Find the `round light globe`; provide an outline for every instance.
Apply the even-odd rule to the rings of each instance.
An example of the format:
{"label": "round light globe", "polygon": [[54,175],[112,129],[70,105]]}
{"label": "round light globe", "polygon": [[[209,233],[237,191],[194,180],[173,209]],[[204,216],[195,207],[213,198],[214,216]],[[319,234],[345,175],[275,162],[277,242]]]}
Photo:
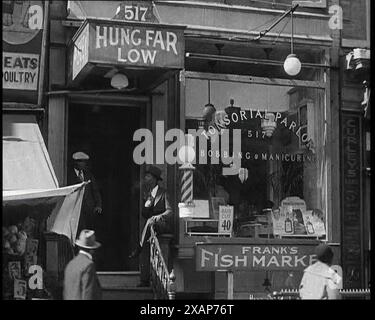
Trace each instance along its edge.
{"label": "round light globe", "polygon": [[129,84],[129,83],[128,79],[126,75],[120,73],[116,73],[111,79],[111,86],[117,89],[121,89],[126,88]]}
{"label": "round light globe", "polygon": [[184,146],[181,147],[178,153],[179,160],[183,163],[192,163],[194,160],[196,155],[195,151],[193,147],[184,145]]}
{"label": "round light globe", "polygon": [[289,55],[288,55],[284,63],[284,69],[287,74],[291,76],[295,76],[296,75],[300,72],[301,68],[301,63],[300,61],[295,54],[291,54]]}

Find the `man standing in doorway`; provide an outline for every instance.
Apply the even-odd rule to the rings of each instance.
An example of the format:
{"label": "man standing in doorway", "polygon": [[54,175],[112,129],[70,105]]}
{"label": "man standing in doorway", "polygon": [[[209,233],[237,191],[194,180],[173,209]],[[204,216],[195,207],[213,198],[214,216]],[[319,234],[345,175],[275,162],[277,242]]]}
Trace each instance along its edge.
{"label": "man standing in doorway", "polygon": [[[146,220],[138,247],[133,251],[129,258],[134,258],[138,256],[142,253],[141,260],[141,281],[140,286],[149,286],[149,247],[146,243],[150,236],[150,229],[152,225],[156,233],[159,234],[171,232],[173,224],[173,214],[172,209],[168,200],[168,196],[165,190],[157,184],[162,180],[161,175],[161,170],[154,166],[149,166],[146,172],[144,179],[146,192],[145,191],[144,203],[142,211],[142,215]],[[146,246],[145,250],[142,249]]]}
{"label": "man standing in doorway", "polygon": [[96,180],[94,176],[89,169],[88,162],[90,158],[86,153],[82,152],[77,152],[73,154],[73,169],[70,173],[68,180],[69,184],[77,184],[86,181],[86,182],[91,181],[85,186],[85,190],[83,198],[79,222],[77,232],[77,236],[84,229],[94,229],[94,215],[102,213],[102,202],[101,197],[98,186]]}

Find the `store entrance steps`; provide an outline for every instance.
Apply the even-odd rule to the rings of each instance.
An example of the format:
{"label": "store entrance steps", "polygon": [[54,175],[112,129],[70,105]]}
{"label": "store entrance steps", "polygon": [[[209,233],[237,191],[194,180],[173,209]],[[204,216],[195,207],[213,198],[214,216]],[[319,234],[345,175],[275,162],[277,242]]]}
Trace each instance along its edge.
{"label": "store entrance steps", "polygon": [[151,287],[136,287],[140,282],[140,272],[136,271],[129,272],[97,272],[100,283],[102,288],[103,296],[103,300],[138,300],[153,299],[153,293]]}

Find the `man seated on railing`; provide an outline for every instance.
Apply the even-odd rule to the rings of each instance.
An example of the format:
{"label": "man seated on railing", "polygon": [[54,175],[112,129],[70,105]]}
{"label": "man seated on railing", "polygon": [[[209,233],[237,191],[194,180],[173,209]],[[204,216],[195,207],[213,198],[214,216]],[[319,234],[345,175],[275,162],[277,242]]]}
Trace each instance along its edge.
{"label": "man seated on railing", "polygon": [[[168,233],[172,232],[173,220],[172,218],[173,214],[172,209],[169,203],[166,191],[158,185],[158,182],[162,180],[161,175],[161,170],[154,166],[149,166],[147,170],[144,178],[146,191],[144,199],[144,205],[142,211],[142,216],[147,220],[143,228],[143,229],[139,245],[128,258],[134,258],[140,255],[144,246],[146,245],[146,241],[150,238],[150,229],[152,225],[157,234]],[[141,281],[140,286],[149,286],[149,250],[144,250],[145,252],[141,257]]]}

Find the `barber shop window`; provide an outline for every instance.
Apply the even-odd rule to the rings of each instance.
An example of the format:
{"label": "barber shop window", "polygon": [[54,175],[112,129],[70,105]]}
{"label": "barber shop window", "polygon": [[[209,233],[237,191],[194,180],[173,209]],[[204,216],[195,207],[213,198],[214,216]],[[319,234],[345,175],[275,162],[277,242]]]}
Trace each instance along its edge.
{"label": "barber shop window", "polygon": [[327,131],[325,115],[324,90],[314,88],[256,84],[214,80],[186,78],[185,87],[186,132],[195,136],[196,157],[194,175],[194,199],[195,205],[193,218],[187,219],[185,233],[190,236],[203,234],[215,236],[266,238],[288,238],[325,239],[327,231],[327,169],[329,165],[325,152]]}

